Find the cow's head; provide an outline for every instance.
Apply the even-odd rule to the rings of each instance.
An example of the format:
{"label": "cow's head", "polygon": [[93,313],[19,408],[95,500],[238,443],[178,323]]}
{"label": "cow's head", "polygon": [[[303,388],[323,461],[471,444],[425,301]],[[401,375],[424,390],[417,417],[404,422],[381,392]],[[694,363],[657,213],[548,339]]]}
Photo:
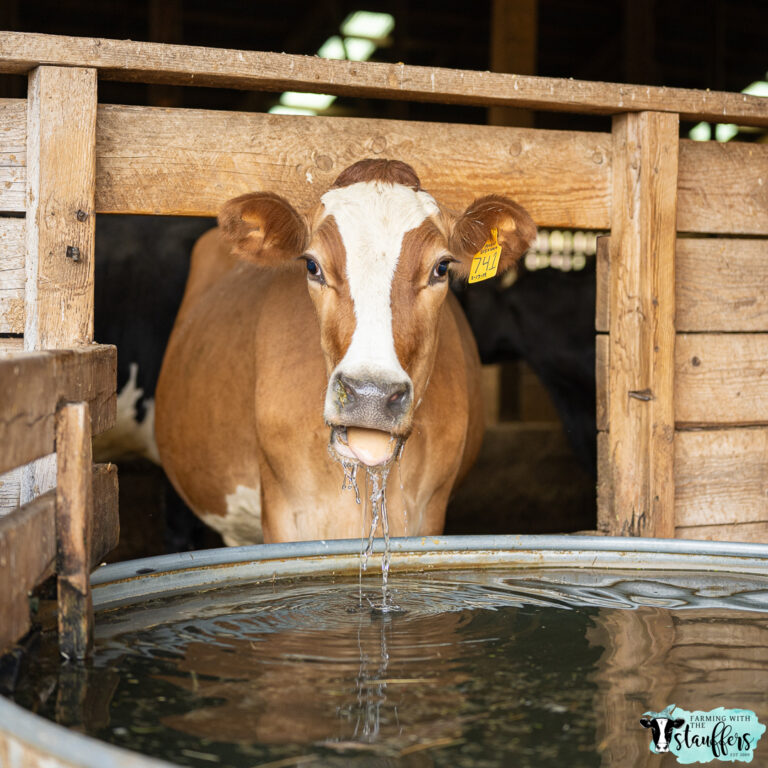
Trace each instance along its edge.
{"label": "cow's head", "polygon": [[467,276],[473,257],[496,229],[500,252],[499,273],[513,265],[532,243],[537,229],[526,211],[505,197],[491,196],[477,200],[458,216],[447,212],[423,189],[413,168],[399,161],[363,160],[347,168],[324,195],[316,209],[302,217],[286,200],[269,193],[249,193],[226,203],[218,220],[238,256],[264,266],[281,267],[302,259],[306,267],[308,288],[319,319],[322,347],[329,377],[323,415],[331,430],[331,446],[339,458],[372,466],[389,463],[412,428],[414,413],[428,385],[437,347],[439,316],[448,291],[449,275]]}
{"label": "cow's head", "polygon": [[673,729],[682,727],[686,721],[680,718],[674,719],[667,717],[656,717],[644,716],[639,720],[643,727],[652,729],[652,739],[658,753],[668,752]]}

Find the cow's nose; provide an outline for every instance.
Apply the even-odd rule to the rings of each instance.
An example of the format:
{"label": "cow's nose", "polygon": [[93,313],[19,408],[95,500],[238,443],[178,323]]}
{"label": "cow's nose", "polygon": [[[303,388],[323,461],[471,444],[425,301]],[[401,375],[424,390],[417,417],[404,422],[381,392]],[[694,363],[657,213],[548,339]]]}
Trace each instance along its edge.
{"label": "cow's nose", "polygon": [[361,426],[389,430],[397,426],[398,421],[409,411],[412,400],[412,386],[410,381],[376,381],[360,379],[340,373],[336,381],[335,391],[340,413],[350,423]]}

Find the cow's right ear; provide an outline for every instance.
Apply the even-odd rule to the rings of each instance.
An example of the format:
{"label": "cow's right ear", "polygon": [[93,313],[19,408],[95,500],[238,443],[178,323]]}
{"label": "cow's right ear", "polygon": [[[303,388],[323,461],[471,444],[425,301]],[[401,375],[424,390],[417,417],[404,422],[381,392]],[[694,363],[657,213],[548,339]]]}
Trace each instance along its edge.
{"label": "cow's right ear", "polygon": [[643,717],[640,719],[640,723],[643,727],[647,728],[651,727],[652,723],[652,719],[648,717]]}
{"label": "cow's right ear", "polygon": [[222,208],[218,219],[221,232],[233,245],[233,253],[241,258],[263,266],[275,267],[295,259],[303,253],[308,244],[308,227],[303,217],[282,197],[265,191],[246,194],[228,201]]}

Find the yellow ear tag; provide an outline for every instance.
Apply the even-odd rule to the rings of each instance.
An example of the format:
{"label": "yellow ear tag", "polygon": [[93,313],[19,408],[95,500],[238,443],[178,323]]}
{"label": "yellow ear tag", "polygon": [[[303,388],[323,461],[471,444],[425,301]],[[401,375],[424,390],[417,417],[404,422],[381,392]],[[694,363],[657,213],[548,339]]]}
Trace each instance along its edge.
{"label": "yellow ear tag", "polygon": [[473,258],[468,282],[473,283],[485,280],[494,277],[497,271],[502,247],[498,244],[497,237],[497,228],[491,228],[491,236]]}

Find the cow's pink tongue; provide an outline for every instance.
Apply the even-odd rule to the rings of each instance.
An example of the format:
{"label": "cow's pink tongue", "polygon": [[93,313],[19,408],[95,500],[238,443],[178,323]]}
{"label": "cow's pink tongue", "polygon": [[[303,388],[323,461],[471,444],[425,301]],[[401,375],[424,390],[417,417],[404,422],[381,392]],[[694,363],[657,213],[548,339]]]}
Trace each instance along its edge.
{"label": "cow's pink tongue", "polygon": [[393,455],[397,442],[389,433],[378,430],[352,427],[348,427],[346,436],[348,447],[359,461],[370,466],[376,466],[387,462]]}

